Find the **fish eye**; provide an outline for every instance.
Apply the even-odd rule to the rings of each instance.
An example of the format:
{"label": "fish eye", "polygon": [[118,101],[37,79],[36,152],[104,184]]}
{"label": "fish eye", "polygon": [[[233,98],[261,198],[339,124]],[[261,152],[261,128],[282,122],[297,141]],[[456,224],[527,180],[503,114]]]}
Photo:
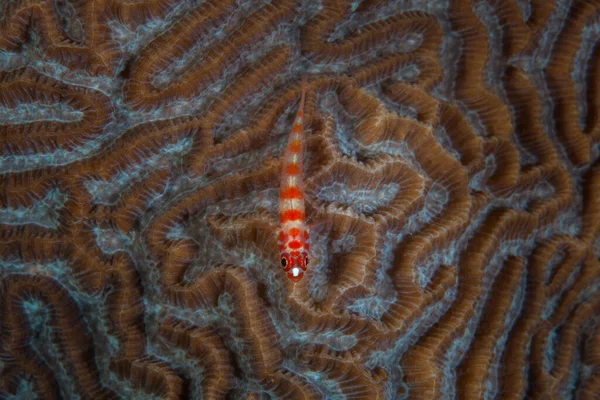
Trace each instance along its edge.
{"label": "fish eye", "polygon": [[292,266],[292,262],[288,253],[285,253],[281,255],[281,260],[280,260],[283,270],[287,272]]}

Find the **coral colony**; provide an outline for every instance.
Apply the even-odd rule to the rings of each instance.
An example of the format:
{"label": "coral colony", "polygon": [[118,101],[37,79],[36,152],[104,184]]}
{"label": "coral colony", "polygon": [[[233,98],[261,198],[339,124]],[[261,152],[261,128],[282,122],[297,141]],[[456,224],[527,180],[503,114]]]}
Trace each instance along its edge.
{"label": "coral colony", "polygon": [[0,399],[20,399],[596,399],[600,387],[600,0],[143,0],[0,0]]}

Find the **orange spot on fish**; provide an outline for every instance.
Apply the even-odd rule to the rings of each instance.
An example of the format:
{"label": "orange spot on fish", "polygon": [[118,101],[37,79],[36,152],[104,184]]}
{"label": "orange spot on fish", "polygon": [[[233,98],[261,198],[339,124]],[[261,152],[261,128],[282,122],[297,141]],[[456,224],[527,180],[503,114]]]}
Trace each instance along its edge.
{"label": "orange spot on fish", "polygon": [[286,234],[282,231],[281,230],[278,236],[278,240],[281,242],[284,242],[286,237]]}
{"label": "orange spot on fish", "polygon": [[298,251],[291,251],[290,254],[292,257],[296,257],[300,255],[300,252]]}
{"label": "orange spot on fish", "polygon": [[280,213],[280,222],[284,223],[285,222],[297,220],[301,220],[304,218],[304,214],[298,210],[294,209],[290,209]]}
{"label": "orange spot on fish", "polygon": [[302,128],[300,124],[296,123],[293,125],[292,132],[292,133],[297,134],[301,133],[302,132]]}
{"label": "orange spot on fish", "polygon": [[309,235],[308,231],[305,230],[304,233],[305,240],[308,240],[309,239]]}
{"label": "orange spot on fish", "polygon": [[288,243],[288,247],[292,249],[298,249],[302,247],[302,243],[296,240],[294,240]]}
{"label": "orange spot on fish", "polygon": [[289,233],[292,237],[296,237],[300,232],[298,228],[295,227],[290,229]]}
{"label": "orange spot on fish", "polygon": [[299,140],[295,140],[291,142],[289,146],[289,150],[294,153],[298,153],[300,150],[300,142]]}
{"label": "orange spot on fish", "polygon": [[295,175],[299,173],[299,168],[297,164],[295,163],[290,163],[286,168],[286,173],[290,175]]}
{"label": "orange spot on fish", "polygon": [[304,196],[302,196],[302,192],[297,188],[292,186],[285,189],[281,191],[280,195],[280,199],[285,199],[289,200],[294,199],[300,199]]}

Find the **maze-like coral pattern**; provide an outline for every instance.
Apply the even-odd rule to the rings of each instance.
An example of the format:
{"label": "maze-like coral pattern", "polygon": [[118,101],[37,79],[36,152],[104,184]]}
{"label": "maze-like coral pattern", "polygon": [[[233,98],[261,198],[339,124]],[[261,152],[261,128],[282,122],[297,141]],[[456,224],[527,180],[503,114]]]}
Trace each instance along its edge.
{"label": "maze-like coral pattern", "polygon": [[[11,399],[270,399],[521,399],[594,399],[600,391],[600,3],[596,0],[443,0],[435,1],[145,0],[15,0],[0,3],[0,398]],[[305,172],[307,212],[312,227],[311,268],[301,283],[293,285],[280,270],[276,243],[279,160],[297,106],[302,78],[307,77]]]}

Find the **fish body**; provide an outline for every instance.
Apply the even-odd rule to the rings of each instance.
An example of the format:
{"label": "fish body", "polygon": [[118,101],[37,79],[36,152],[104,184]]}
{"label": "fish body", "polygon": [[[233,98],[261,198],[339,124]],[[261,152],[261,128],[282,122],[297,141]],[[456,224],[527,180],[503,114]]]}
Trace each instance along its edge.
{"label": "fish body", "polygon": [[304,102],[307,84],[305,79],[302,84],[302,94],[299,108],[289,135],[287,145],[283,153],[279,203],[279,211],[280,229],[278,237],[278,244],[281,256],[280,260],[281,266],[291,281],[300,282],[307,268],[309,260],[309,233],[306,225],[304,200],[303,171],[303,159],[305,146],[303,120]]}

